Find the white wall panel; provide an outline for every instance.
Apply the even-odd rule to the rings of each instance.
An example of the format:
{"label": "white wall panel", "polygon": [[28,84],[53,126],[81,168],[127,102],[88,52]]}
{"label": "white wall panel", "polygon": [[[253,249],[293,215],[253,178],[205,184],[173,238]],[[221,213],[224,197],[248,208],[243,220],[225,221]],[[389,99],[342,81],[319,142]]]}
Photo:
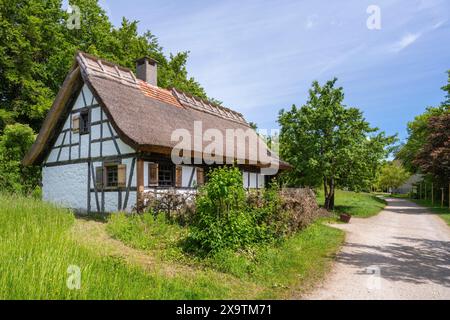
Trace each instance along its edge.
{"label": "white wall panel", "polygon": [[82,210],[86,210],[87,198],[87,182],[88,178],[87,163],[80,164],[75,164],[60,166],[48,167],[44,167],[42,171],[43,193],[43,199],[61,205],[65,207]]}

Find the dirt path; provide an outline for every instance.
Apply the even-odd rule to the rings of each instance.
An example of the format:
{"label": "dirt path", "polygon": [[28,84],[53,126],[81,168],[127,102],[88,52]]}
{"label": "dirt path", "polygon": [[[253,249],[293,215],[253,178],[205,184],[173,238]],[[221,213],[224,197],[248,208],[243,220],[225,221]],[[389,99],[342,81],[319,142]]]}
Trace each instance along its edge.
{"label": "dirt path", "polygon": [[353,218],[350,224],[339,224],[334,226],[347,232],[346,243],[338,256],[332,273],[322,285],[304,298],[309,299],[450,299],[450,228],[437,216],[430,213],[424,208],[403,199],[388,199],[388,206],[377,216],[366,219]]}
{"label": "dirt path", "polygon": [[147,252],[129,247],[122,242],[118,240],[111,238],[108,234],[105,227],[105,223],[92,220],[88,220],[77,218],[71,231],[74,239],[79,243],[94,250],[98,255],[112,256],[120,258],[133,265],[138,265],[149,271],[154,272],[162,273],[167,276],[173,276],[180,273],[187,274],[195,271],[189,267],[183,265],[163,263]]}

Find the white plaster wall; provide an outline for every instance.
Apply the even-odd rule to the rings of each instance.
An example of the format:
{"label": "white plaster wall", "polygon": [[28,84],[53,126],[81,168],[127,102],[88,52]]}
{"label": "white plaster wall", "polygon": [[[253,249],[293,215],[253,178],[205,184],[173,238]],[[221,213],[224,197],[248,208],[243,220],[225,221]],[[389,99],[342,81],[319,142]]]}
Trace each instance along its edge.
{"label": "white plaster wall", "polygon": [[63,129],[69,129],[70,127],[70,117],[67,117],[67,118],[64,124]]}
{"label": "white plaster wall", "polygon": [[128,180],[131,173],[132,175],[131,187],[136,187],[137,185],[137,179],[136,181],[137,173],[137,159],[135,162],[134,168],[133,172],[131,172],[132,162],[132,158],[128,158],[126,159],[122,159],[122,164],[126,164],[127,174],[126,181],[128,185]]}
{"label": "white plaster wall", "polygon": [[[85,107],[83,99],[81,93],[80,94],[77,98],[75,103],[72,109],[73,110],[77,110]],[[84,90],[84,87],[83,88]]]}
{"label": "white plaster wall", "polygon": [[71,148],[67,147],[63,147],[65,148],[62,148],[60,155],[60,157],[59,161],[64,161],[69,160],[69,149]]}
{"label": "white plaster wall", "polygon": [[[104,191],[105,200],[104,209],[108,212],[114,212],[119,210],[118,203],[119,191]],[[132,163],[132,158],[122,159],[122,164],[126,164],[126,168],[127,172],[126,176],[126,180],[127,186],[130,175],[132,173],[131,187],[136,187],[137,183],[136,177],[137,167],[137,161],[135,161],[135,165],[133,171],[131,171]],[[136,203],[136,191],[130,191],[126,209],[125,211],[131,212]],[[94,174],[91,175],[91,187],[93,190],[96,179],[95,177],[96,171],[96,167],[102,166],[101,162],[93,162]],[[91,211],[97,211],[97,205],[95,196],[95,192],[91,192]],[[97,194],[100,208],[101,208],[101,191],[99,189]],[[125,201],[126,193],[126,189],[122,193],[122,207]]]}
{"label": "white plaster wall", "polygon": [[[119,193],[111,191],[111,192],[104,192],[105,198],[105,212],[115,212],[119,211],[118,205],[119,201]],[[137,198],[136,200],[137,192],[135,191],[130,191],[126,209],[123,211],[131,212],[133,208],[136,204]],[[97,207],[94,191],[91,194],[91,210],[95,212]],[[122,199],[122,207],[125,200],[126,195],[126,191],[121,191]],[[101,207],[101,193],[102,192],[98,193],[99,204]]]}
{"label": "white plaster wall", "polygon": [[75,132],[72,132],[71,137],[71,143],[78,143],[79,141],[80,136],[79,133]]}
{"label": "white plaster wall", "polygon": [[244,188],[248,188],[248,181],[249,175],[248,175],[249,173],[245,171],[243,171],[243,186]]}
{"label": "white plaster wall", "polygon": [[144,176],[144,187],[145,189],[148,185],[149,183],[148,174],[149,176],[148,170],[149,162],[145,161],[144,160],[144,165],[143,163],[144,168],[143,172]]}
{"label": "white plaster wall", "polygon": [[42,171],[43,193],[43,200],[61,205],[65,207],[82,210],[87,210],[87,195],[88,167],[86,162],[81,164],[73,164],[61,166],[49,167],[44,167]]}
{"label": "white plaster wall", "polygon": [[[80,146],[76,146],[72,147],[70,160],[82,159],[87,158],[89,154],[88,150],[89,146],[89,134],[80,135],[74,132],[67,132],[64,144],[75,143],[81,142]],[[91,138],[92,140],[100,138],[101,126],[103,126],[103,138],[111,137],[110,131],[107,124],[104,123],[100,125],[91,126]],[[102,152],[103,150],[103,156],[111,156],[118,155],[117,150],[113,141],[103,142]],[[91,111],[91,121],[93,122],[101,120],[103,115],[103,120],[107,120],[107,116],[100,107],[94,107]],[[121,154],[135,153],[133,148],[123,142],[121,139],[117,138],[116,140]],[[84,101],[81,92],[77,98],[72,110],[77,110],[85,107]],[[85,96],[87,105],[91,105],[93,95],[85,84],[82,90]],[[91,145],[91,157],[100,157],[100,143]],[[46,163],[51,163],[57,161],[57,157],[59,150],[55,148],[49,155]],[[69,160],[69,149],[65,150],[62,150],[59,161]],[[69,129],[72,118],[75,114],[70,113],[65,122],[64,129]],[[63,144],[63,139],[64,133],[60,133],[54,146],[54,147]],[[114,136],[118,135],[111,126],[112,131]],[[97,104],[97,102],[94,98],[93,104]]]}
{"label": "white plaster wall", "polygon": [[[111,134],[107,123],[104,123],[102,124],[103,128],[103,138],[106,138],[111,137]],[[114,130],[111,126],[111,130],[113,133],[114,135]],[[105,115],[104,119],[107,119]]]}
{"label": "white plaster wall", "polygon": [[[91,121],[93,122],[100,121],[101,119],[101,111],[102,111],[100,107],[96,107],[91,109]],[[103,118],[106,119],[106,117]]]}
{"label": "white plaster wall", "polygon": [[87,104],[85,105],[81,91],[79,96],[78,96],[73,108],[73,110],[76,110],[85,107],[86,105],[96,104],[97,104],[97,102],[94,98],[93,100],[93,96],[86,84],[84,84],[82,90],[84,94],[86,102],[86,103]]}
{"label": "white plaster wall", "polygon": [[243,171],[243,184],[244,188],[264,188],[264,176],[258,173]]}
{"label": "white plaster wall", "polygon": [[250,181],[250,188],[256,188],[257,186],[256,179],[256,175],[258,174],[254,173],[250,173],[249,175]]}
{"label": "white plaster wall", "polygon": [[57,158],[58,153],[58,149],[53,149],[51,150],[46,162],[47,163],[55,162]]}
{"label": "white plaster wall", "polygon": [[78,158],[79,146],[72,146],[71,149],[72,149],[71,152],[71,157],[72,159],[76,159]]}
{"label": "white plaster wall", "polygon": [[99,139],[101,136],[101,125],[93,125],[95,126],[91,126],[91,138],[92,140]]}
{"label": "white plaster wall", "polygon": [[[63,133],[59,135],[55,143],[55,146],[59,146],[59,145],[63,144],[64,133],[63,135]],[[66,136],[66,141],[70,140],[67,138],[67,134]]]}
{"label": "white plaster wall", "polygon": [[117,155],[117,151],[113,141],[111,140],[103,142],[103,146],[102,153],[103,151],[103,156],[106,156]]}
{"label": "white plaster wall", "polygon": [[265,186],[265,176],[260,174],[258,174],[258,188],[264,188]]}
{"label": "white plaster wall", "polygon": [[106,192],[104,193],[105,199],[105,211],[108,212],[117,212],[118,210],[118,192]]}
{"label": "white plaster wall", "polygon": [[[192,166],[182,166],[182,187],[193,187],[196,186],[197,182],[197,177],[196,168]],[[189,181],[191,177],[193,168],[194,170],[194,172],[192,181],[191,186],[189,186]]]}
{"label": "white plaster wall", "polygon": [[188,189],[170,188],[158,189],[156,188],[151,187],[144,189],[144,193],[154,193],[155,191],[157,192],[157,196],[161,195],[161,193],[169,192],[170,191],[174,191],[178,194],[194,194],[198,191],[195,189]]}
{"label": "white plaster wall", "polygon": [[100,142],[96,143],[92,143],[91,146],[91,157],[100,157]]}
{"label": "white plaster wall", "polygon": [[121,139],[117,139],[118,147],[119,145],[119,150],[120,150],[122,154],[133,153],[135,152],[133,148],[132,148],[128,145],[124,143]]}

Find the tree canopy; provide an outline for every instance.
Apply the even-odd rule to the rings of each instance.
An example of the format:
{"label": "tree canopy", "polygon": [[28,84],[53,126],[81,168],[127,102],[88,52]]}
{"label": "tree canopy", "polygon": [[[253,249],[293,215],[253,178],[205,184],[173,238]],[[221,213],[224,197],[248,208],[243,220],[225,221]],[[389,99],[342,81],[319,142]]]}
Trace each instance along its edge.
{"label": "tree canopy", "polygon": [[[71,15],[62,9],[62,0],[33,1],[29,0],[0,0],[0,142],[0,177],[2,181],[2,188],[9,191],[28,192],[34,188],[28,184],[38,185],[40,171],[35,168],[24,168],[19,164],[25,150],[29,147],[41,125],[72,63],[77,49],[124,66],[134,70],[135,60],[144,56],[153,57],[158,63],[158,85],[165,88],[174,87],[196,96],[207,99],[205,91],[195,79],[188,76],[186,65],[189,52],[182,52],[166,56],[156,37],[149,31],[138,34],[138,21],[133,21],[123,18],[120,26],[114,27],[106,13],[98,4],[97,0],[70,0],[71,5],[80,7],[80,28],[67,28]],[[14,149],[14,157],[6,146],[10,141],[17,142],[20,150]]]}
{"label": "tree canopy", "polygon": [[427,130],[428,134],[424,143],[415,157],[413,163],[419,167],[421,171],[431,175],[435,180],[444,185],[450,182],[450,110],[438,116],[429,117],[427,124]]}
{"label": "tree canopy", "polygon": [[420,115],[416,116],[414,120],[408,123],[407,127],[408,137],[406,143],[401,146],[399,150],[396,154],[396,158],[402,161],[404,167],[413,173],[417,172],[419,168],[414,161],[417,155],[420,151],[423,145],[424,145],[429,134],[428,122],[430,118],[443,114],[448,107],[442,105],[437,107],[428,107],[424,113]]}
{"label": "tree canopy", "polygon": [[394,161],[387,163],[381,167],[380,173],[377,180],[377,186],[383,189],[395,189],[399,187],[410,177],[410,173],[402,166],[401,162],[397,161]]}
{"label": "tree canopy", "polygon": [[309,91],[309,98],[305,105],[298,109],[294,104],[289,112],[281,109],[278,120],[281,126],[280,137],[280,156],[295,167],[285,176],[285,180],[288,185],[296,186],[301,185],[314,186],[323,185],[325,193],[325,208],[333,210],[335,187],[347,187],[357,190],[370,187],[383,160],[389,152],[388,148],[395,140],[395,136],[387,136],[382,132],[377,133],[378,129],[370,126],[359,109],[346,107],[343,103],[344,97],[343,87],[335,87],[337,78],[326,82],[322,87],[317,81],[312,82],[312,87]]}
{"label": "tree canopy", "polygon": [[80,7],[80,29],[69,29],[66,24],[69,14],[61,9],[61,0],[32,1],[26,0],[0,0],[0,134],[7,123],[17,122],[28,124],[37,132],[71,64],[77,50],[81,50],[130,68],[135,69],[135,60],[143,56],[149,56],[158,61],[158,84],[162,87],[174,87],[202,98],[207,98],[205,91],[194,79],[188,76],[186,65],[189,52],[182,52],[166,57],[156,38],[149,30],[142,34],[138,33],[138,21],[131,21],[124,18],[120,26],[114,27],[103,9],[98,5],[97,0],[72,0],[71,4]]}
{"label": "tree canopy", "polygon": [[[407,127],[408,135],[407,141],[401,146],[396,154],[396,158],[402,161],[404,167],[413,173],[420,171],[423,173],[427,173],[428,167],[420,159],[424,160],[426,158],[423,150],[428,150],[425,152],[430,152],[429,155],[434,151],[431,145],[436,145],[436,141],[432,142],[433,138],[429,137],[431,135],[435,136],[440,134],[436,132],[437,128],[445,129],[445,123],[441,123],[439,120],[442,115],[445,122],[445,114],[450,113],[450,69],[448,72],[448,84],[441,89],[446,92],[446,100],[436,107],[428,107],[423,114],[416,116],[413,121],[409,122]],[[440,136],[441,140],[446,137]],[[427,145],[426,149],[423,148]],[[440,133],[445,134],[445,132]]]}

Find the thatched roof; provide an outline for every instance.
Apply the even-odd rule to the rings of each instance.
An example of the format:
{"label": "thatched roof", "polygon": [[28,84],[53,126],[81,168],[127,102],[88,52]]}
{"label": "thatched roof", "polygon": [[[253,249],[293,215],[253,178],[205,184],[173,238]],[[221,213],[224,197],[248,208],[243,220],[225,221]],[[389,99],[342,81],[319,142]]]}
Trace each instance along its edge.
{"label": "thatched roof", "polygon": [[[203,133],[209,129],[219,130],[224,136],[224,147],[233,141],[225,139],[227,129],[241,129],[247,132],[251,138],[260,140],[255,131],[251,129],[241,114],[232,110],[186,94],[175,89],[169,90],[153,86],[135,77],[133,71],[84,53],[78,53],[74,64],[44,122],[43,126],[35,143],[22,162],[27,165],[41,163],[59,128],[69,105],[68,101],[73,93],[80,88],[83,82],[87,84],[104,110],[121,139],[138,151],[142,151],[169,154],[178,141],[171,141],[171,135],[177,129],[185,129],[194,136],[194,121],[202,121]],[[235,143],[235,148],[222,153],[218,152],[215,156],[231,157],[235,158],[239,151],[245,149],[245,160],[254,159],[258,152],[258,147],[251,144],[239,144]],[[202,151],[209,142],[204,142],[203,146],[199,145],[191,149],[192,155]],[[265,152],[275,158],[261,140],[259,146]],[[282,162],[281,168],[289,165]]]}

